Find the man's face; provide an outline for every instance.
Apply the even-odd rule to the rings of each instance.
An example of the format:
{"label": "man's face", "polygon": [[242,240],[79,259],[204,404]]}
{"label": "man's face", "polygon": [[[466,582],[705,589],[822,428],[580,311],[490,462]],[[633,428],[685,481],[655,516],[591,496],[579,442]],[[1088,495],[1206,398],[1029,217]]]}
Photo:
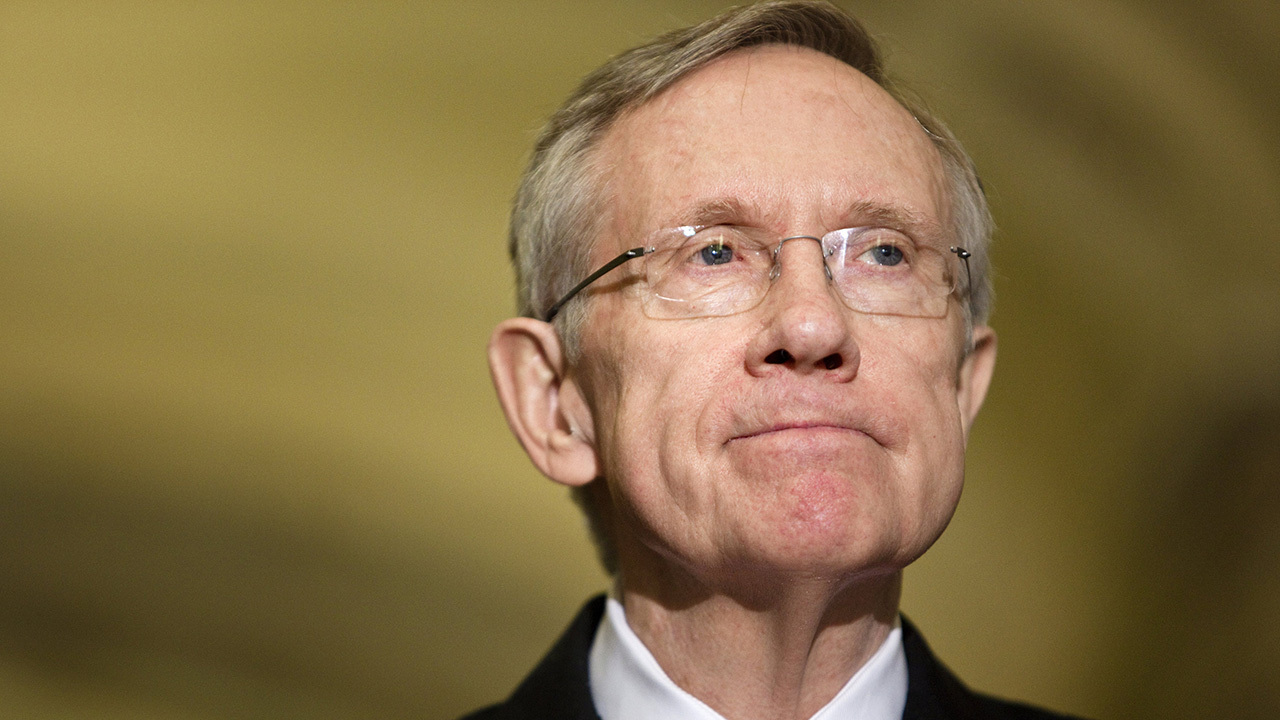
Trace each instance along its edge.
{"label": "man's face", "polygon": [[[847,575],[851,572],[895,570],[917,558],[941,533],[956,506],[962,484],[965,435],[977,403],[969,403],[962,306],[954,300],[945,319],[860,314],[845,308],[826,279],[817,242],[792,241],[780,252],[781,273],[760,305],[738,315],[695,319],[652,319],[644,315],[638,287],[621,284],[591,297],[581,337],[582,360],[572,373],[592,414],[589,433],[612,498],[618,545],[661,556],[702,577],[731,576],[750,568],[788,573]],[[864,224],[892,224],[945,250],[950,240],[949,202],[939,155],[912,116],[865,76],[830,57],[806,49],[768,46],[721,57],[616,122],[597,149],[603,173],[606,216],[592,258],[599,264],[662,228],[705,223],[710,208],[717,222],[765,228],[782,236],[813,235]]]}

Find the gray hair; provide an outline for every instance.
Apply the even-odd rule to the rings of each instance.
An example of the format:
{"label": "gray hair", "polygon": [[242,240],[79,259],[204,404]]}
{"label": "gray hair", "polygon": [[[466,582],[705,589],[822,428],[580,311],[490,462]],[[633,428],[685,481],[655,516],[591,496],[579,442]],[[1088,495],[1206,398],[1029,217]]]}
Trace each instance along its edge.
{"label": "gray hair", "polygon": [[[517,302],[520,315],[542,319],[549,307],[590,271],[591,251],[600,220],[598,189],[600,173],[593,150],[618,116],[645,103],[686,76],[733,51],[768,44],[794,45],[827,54],[853,67],[881,86],[915,117],[941,155],[950,197],[956,244],[970,251],[971,286],[967,287],[966,327],[987,322],[992,298],[988,254],[993,225],[983,191],[972,162],[952,133],[917,99],[896,88],[886,76],[877,46],[858,20],[828,2],[785,0],[738,7],[697,25],[670,32],[611,59],[588,76],[548,122],[538,140],[515,198],[510,227],[510,251],[517,275]],[[574,490],[575,501],[583,508],[606,570],[616,575],[617,563],[605,515],[596,503],[608,502],[606,490],[593,500],[590,488],[604,484],[595,482]],[[555,319],[570,363],[578,361],[578,334],[585,312],[581,301],[568,304]]]}

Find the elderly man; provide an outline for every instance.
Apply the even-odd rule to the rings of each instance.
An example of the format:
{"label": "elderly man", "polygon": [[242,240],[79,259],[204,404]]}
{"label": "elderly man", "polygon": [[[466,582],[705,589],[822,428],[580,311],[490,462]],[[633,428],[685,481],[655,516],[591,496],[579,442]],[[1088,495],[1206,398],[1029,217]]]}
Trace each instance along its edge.
{"label": "elderly man", "polygon": [[997,341],[985,323],[989,304],[986,251],[991,225],[970,161],[945,127],[889,87],[873,44],[856,21],[827,3],[769,3],[735,10],[623,54],[590,75],[547,125],[521,185],[512,218],[511,246],[518,273],[521,314],[495,329],[489,351],[493,379],[510,426],[539,470],[576,493],[616,582],[611,596],[590,602],[548,656],[506,702],[474,715],[480,718],[910,718],[1047,717],[1044,713],[971,693],[938,662],[898,611],[903,569],[939,538],[961,495],[966,439],[992,376]]}

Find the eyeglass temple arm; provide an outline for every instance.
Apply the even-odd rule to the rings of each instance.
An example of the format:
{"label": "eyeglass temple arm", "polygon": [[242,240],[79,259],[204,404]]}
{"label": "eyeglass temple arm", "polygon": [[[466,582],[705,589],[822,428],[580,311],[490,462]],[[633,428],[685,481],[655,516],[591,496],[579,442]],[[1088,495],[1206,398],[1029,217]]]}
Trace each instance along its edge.
{"label": "eyeglass temple arm", "polygon": [[951,246],[950,251],[956,254],[963,262],[966,273],[966,292],[972,297],[972,283],[969,259],[972,253],[962,247],[955,246]]}
{"label": "eyeglass temple arm", "polygon": [[556,316],[561,308],[585,288],[601,277],[620,265],[630,260],[644,255],[653,252],[654,248],[638,247],[625,251],[592,273],[566,293],[563,297],[549,308],[544,318],[545,322],[551,322]]}

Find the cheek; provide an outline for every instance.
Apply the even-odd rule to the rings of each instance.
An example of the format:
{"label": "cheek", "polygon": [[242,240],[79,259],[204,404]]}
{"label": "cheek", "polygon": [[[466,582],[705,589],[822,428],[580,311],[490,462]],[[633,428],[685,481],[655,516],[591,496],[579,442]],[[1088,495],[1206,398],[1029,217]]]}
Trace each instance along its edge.
{"label": "cheek", "polygon": [[894,343],[883,346],[892,349],[887,355],[886,362],[894,367],[889,371],[897,376],[890,384],[904,393],[909,390],[920,407],[914,408],[919,414],[912,417],[924,420],[928,425],[928,418],[951,418],[957,416],[957,387],[960,352],[963,336],[955,332],[951,323],[932,323],[916,332],[901,332]]}
{"label": "cheek", "polygon": [[611,386],[597,389],[596,420],[603,472],[624,503],[633,506],[633,514],[653,513],[664,504],[672,505],[677,512],[692,513],[710,501],[705,496],[710,484],[696,477],[698,469],[707,466],[702,458],[704,437],[701,431],[707,412],[714,407],[728,379],[717,369],[722,366],[695,336],[679,325],[638,319],[627,332],[615,334],[606,346],[607,356],[602,363],[610,369],[599,377],[608,378]]}
{"label": "cheek", "polygon": [[964,433],[957,397],[957,388],[960,342],[949,325],[939,323],[910,333],[896,327],[896,343],[882,342],[880,354],[864,356],[864,369],[871,384],[884,390],[884,399],[907,431],[906,442],[896,454],[901,464],[900,469],[905,476],[918,478],[917,484],[925,494],[943,493],[951,494],[951,485],[958,486],[963,472]]}

